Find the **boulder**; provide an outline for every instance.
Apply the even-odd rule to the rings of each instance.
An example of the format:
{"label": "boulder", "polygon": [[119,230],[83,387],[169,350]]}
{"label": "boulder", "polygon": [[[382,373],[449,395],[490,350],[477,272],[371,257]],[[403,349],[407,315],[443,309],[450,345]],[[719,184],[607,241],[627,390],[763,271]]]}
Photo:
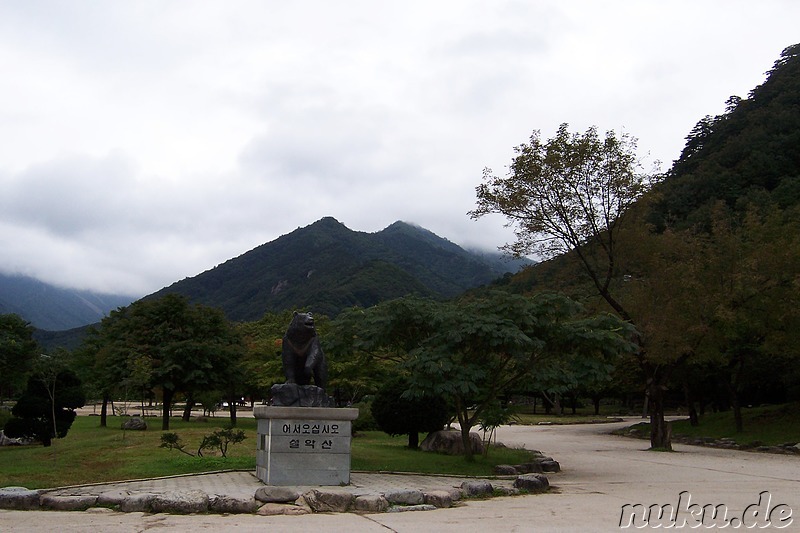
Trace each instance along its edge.
{"label": "boulder", "polygon": [[389,503],[383,495],[360,495],[355,498],[353,506],[354,510],[358,512],[369,513],[379,513],[386,512],[389,507]]}
{"label": "boulder", "polygon": [[40,505],[40,494],[38,490],[31,490],[24,487],[18,487],[12,486],[10,487],[0,488],[0,509],[25,510],[29,510],[38,509]]}
{"label": "boulder", "polygon": [[[464,450],[460,431],[452,430],[442,430],[430,433],[423,441],[420,445],[420,450],[427,451],[441,452],[451,455],[464,455]],[[477,433],[472,432],[470,435],[471,446],[473,454],[482,454],[484,450],[483,442]]]}
{"label": "boulder", "polygon": [[556,461],[551,458],[546,458],[539,461],[539,465],[541,468],[541,472],[554,473],[560,472],[560,464]]}
{"label": "boulder", "polygon": [[300,493],[293,488],[280,486],[264,486],[257,489],[254,498],[260,502],[267,503],[286,503],[293,502],[300,497]]}
{"label": "boulder", "polygon": [[452,506],[453,501],[448,491],[433,490],[424,494],[424,503],[426,504],[433,505],[438,508],[448,508]]}
{"label": "boulder", "polygon": [[98,499],[96,495],[60,495],[45,493],[40,497],[40,505],[45,508],[52,510],[63,511],[83,511],[96,505]]}
{"label": "boulder", "polygon": [[549,481],[547,477],[541,474],[532,473],[530,474],[525,474],[518,476],[514,483],[514,487],[523,490],[534,493],[539,493],[547,491],[549,488]]}
{"label": "boulder", "polygon": [[474,480],[472,481],[466,481],[462,482],[461,487],[463,494],[467,497],[481,497],[491,495],[494,489],[491,483],[485,480]]}
{"label": "boulder", "polygon": [[144,419],[137,417],[131,417],[123,422],[121,426],[123,430],[128,430],[143,431],[147,429],[147,425]]}

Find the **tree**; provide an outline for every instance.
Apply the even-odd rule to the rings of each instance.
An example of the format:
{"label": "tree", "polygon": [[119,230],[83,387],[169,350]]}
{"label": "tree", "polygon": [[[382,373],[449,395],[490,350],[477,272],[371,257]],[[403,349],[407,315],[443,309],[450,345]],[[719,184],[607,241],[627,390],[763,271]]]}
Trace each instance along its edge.
{"label": "tree", "polygon": [[374,418],[380,429],[391,436],[402,435],[408,435],[408,448],[416,450],[419,446],[419,432],[429,432],[441,430],[450,417],[446,401],[440,396],[431,395],[409,396],[404,394],[410,389],[410,383],[408,377],[400,376],[387,381],[377,392],[372,403],[371,410]]}
{"label": "tree", "polygon": [[712,329],[703,346],[708,358],[717,364],[717,374],[728,392],[737,432],[743,432],[742,395],[764,377],[776,384],[782,366],[788,369],[796,365],[800,298],[797,284],[800,276],[800,236],[796,230],[798,210],[783,212],[768,204],[759,209],[753,204],[745,216],[740,217],[720,202],[714,210],[714,225],[708,238],[710,246],[703,257],[707,267],[706,297],[714,303],[710,319]]}
{"label": "tree", "polygon": [[33,327],[16,314],[2,314],[0,318],[0,398],[16,396],[17,392],[25,382],[25,377],[31,369],[32,362],[39,352],[38,344],[33,340]]}
{"label": "tree", "polygon": [[[504,248],[517,256],[536,253],[546,259],[565,253],[576,258],[599,296],[624,320],[635,325],[634,317],[612,290],[612,281],[620,274],[617,268],[619,256],[618,239],[633,206],[659,177],[654,173],[643,173],[636,152],[636,140],[627,135],[618,136],[610,130],[602,140],[593,126],[583,134],[568,132],[568,124],[562,124],[554,138],[542,143],[538,130],[533,133],[529,143],[518,146],[507,177],[495,177],[490,169],[484,169],[484,182],[476,188],[477,208],[469,214],[476,218],[492,213],[503,214],[515,231],[516,241]],[[671,449],[670,435],[664,417],[664,392],[669,373],[661,361],[654,361],[648,355],[644,338],[637,333],[636,340],[639,347],[635,357],[647,377],[646,386],[650,402],[651,444],[653,448]]]}
{"label": "tree", "polygon": [[[162,389],[162,430],[169,430],[169,417],[174,395],[179,392],[192,393],[216,388],[227,389],[237,361],[243,352],[241,337],[225,318],[221,310],[201,305],[190,305],[186,297],[170,294],[155,300],[140,300],[114,313],[100,324],[100,339],[96,344],[98,358],[104,358],[102,364],[124,370],[126,379],[134,375],[149,376],[149,386]],[[141,369],[143,364],[149,365],[149,369]]]}
{"label": "tree", "polygon": [[66,436],[76,416],[75,410],[86,403],[80,379],[70,370],[46,363],[42,367],[43,372],[38,372],[29,378],[26,389],[12,409],[13,418],[6,423],[4,431],[8,437],[38,440],[46,447],[51,445],[53,438],[62,438]]}
{"label": "tree", "polygon": [[515,388],[524,380],[566,359],[613,356],[631,348],[625,337],[632,333],[628,324],[610,315],[582,318],[580,306],[563,296],[545,294],[530,298],[498,291],[474,298],[465,298],[456,302],[437,302],[410,297],[384,303],[364,311],[358,335],[353,339],[356,349],[393,356],[408,374],[410,385],[404,396],[410,398],[437,395],[444,397],[455,411],[467,460],[472,460],[469,431],[482,419],[484,413],[497,399]]}

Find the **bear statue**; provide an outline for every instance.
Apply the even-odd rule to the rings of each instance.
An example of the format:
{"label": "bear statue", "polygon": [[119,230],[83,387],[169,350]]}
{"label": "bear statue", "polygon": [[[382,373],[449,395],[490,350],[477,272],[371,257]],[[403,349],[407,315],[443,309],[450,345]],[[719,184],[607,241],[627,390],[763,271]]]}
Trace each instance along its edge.
{"label": "bear statue", "polygon": [[313,317],[311,313],[300,313],[295,311],[291,322],[283,339],[282,348],[282,362],[287,384],[310,385],[313,376],[314,385],[324,390],[327,383],[327,365],[316,331]]}

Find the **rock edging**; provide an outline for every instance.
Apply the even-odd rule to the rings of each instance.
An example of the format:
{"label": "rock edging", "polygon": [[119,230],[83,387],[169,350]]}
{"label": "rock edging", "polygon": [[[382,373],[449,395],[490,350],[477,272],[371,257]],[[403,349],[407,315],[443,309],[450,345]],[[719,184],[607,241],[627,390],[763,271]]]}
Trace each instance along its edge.
{"label": "rock edging", "polygon": [[478,498],[543,492],[549,489],[548,478],[540,473],[526,473],[518,476],[513,483],[513,488],[495,486],[487,479],[473,479],[462,482],[460,486],[427,490],[408,489],[379,492],[372,494],[358,494],[334,488],[316,488],[303,493],[289,487],[271,486],[259,487],[251,497],[237,497],[208,493],[198,490],[136,491],[115,489],[92,495],[62,495],[53,490],[33,490],[22,487],[0,487],[0,509],[82,511],[100,508],[107,508],[123,512],[144,512],[182,514],[215,513],[272,515],[294,515],[327,512],[373,513],[422,511],[451,507],[463,498]]}

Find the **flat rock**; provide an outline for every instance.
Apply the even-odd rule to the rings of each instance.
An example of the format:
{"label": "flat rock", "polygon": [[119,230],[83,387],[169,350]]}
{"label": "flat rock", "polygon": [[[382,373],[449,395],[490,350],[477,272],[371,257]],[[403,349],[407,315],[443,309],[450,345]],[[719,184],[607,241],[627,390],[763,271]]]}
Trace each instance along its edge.
{"label": "flat rock", "polygon": [[98,499],[96,495],[67,495],[63,496],[50,493],[46,493],[41,496],[40,501],[41,506],[51,510],[66,511],[82,511],[95,506]]}
{"label": "flat rock", "polygon": [[259,507],[259,502],[254,498],[249,498],[221,495],[210,495],[209,500],[208,507],[211,512],[220,513],[241,514],[254,513]]}
{"label": "flat rock", "polygon": [[96,505],[101,506],[116,507],[121,505],[124,500],[131,496],[131,492],[123,489],[116,489],[103,492],[98,495]]}
{"label": "flat rock", "polygon": [[38,509],[40,505],[40,494],[38,490],[31,490],[24,487],[13,487],[0,488],[0,509],[27,510]]}
{"label": "flat rock", "polygon": [[149,512],[151,509],[151,505],[156,496],[155,494],[147,493],[131,493],[119,503],[119,510],[123,512]]}
{"label": "flat rock", "polygon": [[514,465],[517,474],[537,473],[541,473],[543,470],[539,462],[532,462]]}
{"label": "flat rock", "polygon": [[389,503],[397,505],[415,505],[424,503],[424,495],[422,491],[411,489],[405,489],[403,490],[397,490],[388,492],[384,495]]}
{"label": "flat rock", "polygon": [[398,506],[393,506],[389,508],[387,512],[397,512],[420,511],[428,511],[437,509],[435,506],[427,504],[418,504],[420,505]]}
{"label": "flat rock", "polygon": [[312,510],[291,504],[270,502],[262,505],[255,513],[262,516],[295,515],[309,514]]}
{"label": "flat rock", "polygon": [[151,503],[151,510],[156,513],[161,512],[179,514],[184,514],[203,513],[208,511],[209,503],[209,497],[205,492],[197,490],[191,491],[170,491],[160,494],[156,494]]}

